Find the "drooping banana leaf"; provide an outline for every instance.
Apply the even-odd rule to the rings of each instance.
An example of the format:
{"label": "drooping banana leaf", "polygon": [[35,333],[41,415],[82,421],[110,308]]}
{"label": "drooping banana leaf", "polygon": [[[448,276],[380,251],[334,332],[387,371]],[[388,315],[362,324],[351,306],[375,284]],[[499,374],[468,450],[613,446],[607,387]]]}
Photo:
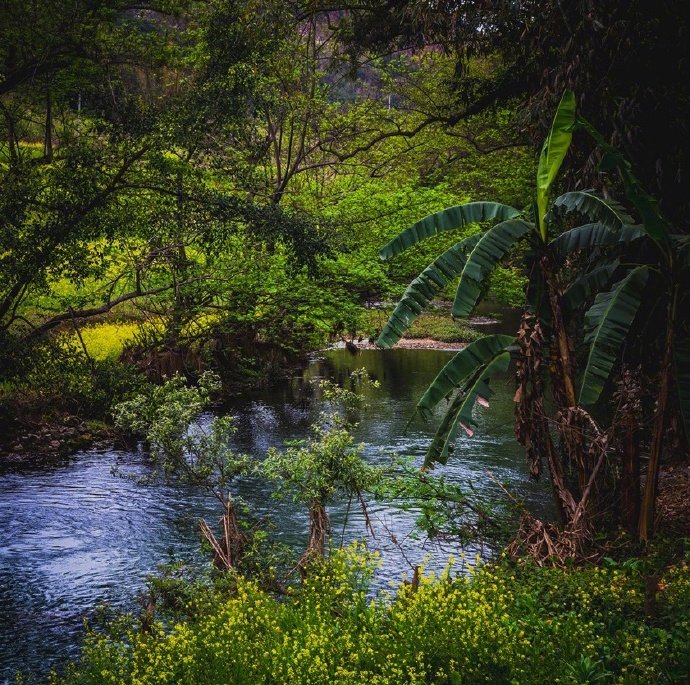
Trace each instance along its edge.
{"label": "drooping banana leaf", "polygon": [[590,249],[594,247],[629,243],[645,236],[645,233],[641,227],[630,225],[622,225],[617,230],[613,230],[601,223],[590,223],[569,230],[550,241],[549,246],[556,258],[560,261],[573,252],[580,250]]}
{"label": "drooping banana leaf", "polygon": [[575,110],[575,97],[572,91],[565,91],[562,97],[554,117],[550,132],[545,141],[540,155],[537,172],[537,203],[539,232],[544,242],[547,238],[545,218],[549,192],[571,143],[573,130],[576,119]]}
{"label": "drooping banana leaf", "polygon": [[446,463],[455,443],[459,431],[462,427],[467,431],[473,422],[472,413],[477,398],[481,397],[488,400],[492,393],[488,385],[490,378],[498,373],[506,371],[510,362],[510,356],[509,352],[503,352],[486,365],[480,373],[474,375],[451,404],[437,431],[426,455],[424,465],[428,467],[435,462]]}
{"label": "drooping banana leaf", "polygon": [[634,225],[634,220],[619,203],[602,197],[590,191],[573,191],[565,193],[554,200],[553,205],[554,209],[563,209],[565,213],[578,212],[593,222],[599,223],[612,230],[618,230],[624,225]]}
{"label": "drooping banana leaf", "polygon": [[620,263],[618,259],[598,267],[585,274],[576,280],[565,292],[562,297],[561,302],[564,313],[569,314],[579,307],[586,303],[590,298],[600,292],[603,288],[607,287],[615,271]]}
{"label": "drooping banana leaf", "polygon": [[645,231],[652,239],[665,246],[669,245],[671,232],[670,223],[662,213],[657,202],[644,188],[632,171],[631,164],[622,153],[608,143],[594,126],[583,118],[578,118],[578,125],[585,129],[597,143],[604,153],[600,166],[602,170],[617,170],[622,180],[627,198],[637,211],[641,219]]}
{"label": "drooping banana leaf", "polygon": [[392,313],[377,340],[377,346],[385,348],[392,347],[401,337],[436,294],[461,273],[466,261],[466,253],[473,248],[480,239],[482,234],[475,234],[456,244],[431,263],[408,287]]}
{"label": "drooping banana leaf", "polygon": [[435,406],[469,377],[474,374],[513,344],[515,340],[513,336],[497,334],[483,337],[473,342],[456,354],[442,369],[417,404],[417,408],[423,418],[429,418]]}
{"label": "drooping banana leaf", "polygon": [[635,318],[643,296],[643,292],[648,279],[649,267],[639,266],[634,269],[623,279],[614,285],[610,291],[599,293],[585,317],[585,324],[589,331],[584,340],[590,345],[590,350],[580,392],[580,403],[586,405],[594,404],[600,396],[625,340],[630,334],[630,326]]}
{"label": "drooping banana leaf", "polygon": [[463,270],[453,306],[452,313],[454,317],[466,317],[470,315],[477,303],[482,291],[482,282],[496,266],[506,253],[517,241],[534,228],[532,224],[520,219],[515,219],[502,222],[486,231],[468,256]]}
{"label": "drooping banana leaf", "polygon": [[427,216],[403,231],[385,245],[379,252],[380,257],[384,260],[399,254],[410,247],[429,237],[445,231],[450,231],[470,225],[492,220],[504,221],[518,216],[521,212],[508,205],[492,202],[473,202],[448,208]]}

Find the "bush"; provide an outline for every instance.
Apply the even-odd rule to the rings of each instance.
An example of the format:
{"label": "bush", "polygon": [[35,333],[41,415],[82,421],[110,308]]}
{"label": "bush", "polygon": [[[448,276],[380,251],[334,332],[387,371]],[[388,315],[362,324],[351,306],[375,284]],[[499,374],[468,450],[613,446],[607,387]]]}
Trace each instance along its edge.
{"label": "bush", "polygon": [[482,566],[468,576],[423,576],[419,584],[402,584],[394,594],[371,599],[368,586],[377,559],[361,548],[354,547],[334,554],[330,561],[314,566],[301,589],[292,593],[287,600],[276,599],[251,582],[238,578],[233,593],[207,590],[188,602],[187,615],[196,616],[167,628],[157,623],[148,634],[132,629],[116,637],[93,634],[88,638],[81,662],[62,679],[53,677],[54,684],[136,683],[239,684],[265,683],[371,685],[422,683],[455,684],[525,684],[593,682],[626,683],[687,682],[690,635],[690,568],[685,564],[666,569],[660,582],[657,618],[645,617],[644,575],[632,565],[564,571],[535,568],[517,569],[506,565]]}
{"label": "bush", "polygon": [[22,406],[30,406],[35,413],[51,414],[57,411],[69,412],[88,418],[104,418],[115,402],[144,385],[145,379],[133,368],[113,359],[88,359],[80,347],[64,343],[63,338],[42,340],[16,351],[7,365],[7,393],[11,387],[12,400]]}

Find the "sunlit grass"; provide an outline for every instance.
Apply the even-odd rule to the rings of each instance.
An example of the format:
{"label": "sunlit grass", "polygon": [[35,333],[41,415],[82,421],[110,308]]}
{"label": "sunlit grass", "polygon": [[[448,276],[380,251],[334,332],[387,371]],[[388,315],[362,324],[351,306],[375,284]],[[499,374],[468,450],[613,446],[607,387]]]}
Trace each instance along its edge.
{"label": "sunlit grass", "polygon": [[[464,322],[452,320],[449,312],[442,311],[440,312],[423,312],[406,332],[403,337],[409,339],[429,339],[441,342],[452,343],[472,342],[481,335]],[[391,310],[372,309],[363,311],[360,321],[360,333],[365,337],[376,337],[384,327]]]}
{"label": "sunlit grass", "polygon": [[[119,323],[105,323],[82,328],[80,332],[86,348],[92,358],[99,361],[118,358],[127,343],[133,340],[139,329],[139,323]],[[77,334],[73,331],[68,337],[69,345],[81,347]]]}

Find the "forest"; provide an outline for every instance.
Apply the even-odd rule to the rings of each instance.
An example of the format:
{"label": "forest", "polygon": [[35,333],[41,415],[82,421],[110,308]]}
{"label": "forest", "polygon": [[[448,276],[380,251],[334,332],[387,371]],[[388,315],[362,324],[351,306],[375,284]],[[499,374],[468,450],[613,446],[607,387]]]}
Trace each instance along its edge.
{"label": "forest", "polygon": [[690,70],[686,50],[690,15],[684,2],[416,0],[4,0],[0,5],[0,617],[0,682],[65,684],[393,684],[690,683]]}

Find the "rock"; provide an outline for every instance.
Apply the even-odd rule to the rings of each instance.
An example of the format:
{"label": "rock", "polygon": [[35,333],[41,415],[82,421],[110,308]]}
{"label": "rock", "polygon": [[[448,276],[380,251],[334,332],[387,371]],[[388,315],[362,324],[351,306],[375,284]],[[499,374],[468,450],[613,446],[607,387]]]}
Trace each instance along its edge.
{"label": "rock", "polygon": [[49,445],[51,449],[57,449],[60,447],[61,443],[59,440],[54,440],[50,441]]}

